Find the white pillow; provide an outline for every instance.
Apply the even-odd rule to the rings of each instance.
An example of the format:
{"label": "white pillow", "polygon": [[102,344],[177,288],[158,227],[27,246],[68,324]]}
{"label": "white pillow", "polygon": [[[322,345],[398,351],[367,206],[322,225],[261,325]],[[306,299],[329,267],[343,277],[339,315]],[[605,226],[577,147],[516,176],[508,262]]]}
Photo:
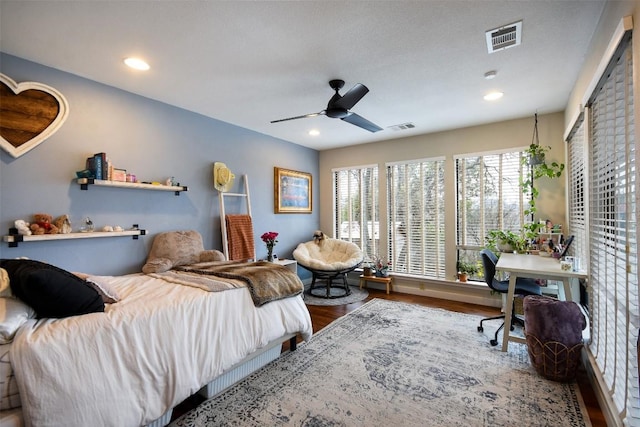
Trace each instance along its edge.
{"label": "white pillow", "polygon": [[97,291],[100,295],[104,303],[115,303],[119,301],[120,297],[116,290],[112,287],[108,280],[111,276],[86,276],[85,279],[86,283]]}
{"label": "white pillow", "polygon": [[0,268],[0,297],[11,297],[12,295],[9,278],[8,274],[6,270],[2,268]]}
{"label": "white pillow", "polygon": [[20,300],[12,298],[0,298],[0,344],[7,344],[12,341],[18,328],[24,324],[28,319],[35,318],[36,314],[32,308]]}

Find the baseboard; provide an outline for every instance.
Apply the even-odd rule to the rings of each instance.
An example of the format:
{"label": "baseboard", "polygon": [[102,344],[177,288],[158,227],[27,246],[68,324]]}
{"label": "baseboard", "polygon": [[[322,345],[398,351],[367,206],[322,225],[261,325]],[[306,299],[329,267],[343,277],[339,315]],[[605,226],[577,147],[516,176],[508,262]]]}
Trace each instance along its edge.
{"label": "baseboard", "polygon": [[594,393],[599,404],[608,427],[623,427],[624,425],[618,414],[618,412],[615,408],[615,405],[608,392],[605,382],[589,349],[585,346],[582,351],[582,361],[585,368],[586,374],[592,386]]}

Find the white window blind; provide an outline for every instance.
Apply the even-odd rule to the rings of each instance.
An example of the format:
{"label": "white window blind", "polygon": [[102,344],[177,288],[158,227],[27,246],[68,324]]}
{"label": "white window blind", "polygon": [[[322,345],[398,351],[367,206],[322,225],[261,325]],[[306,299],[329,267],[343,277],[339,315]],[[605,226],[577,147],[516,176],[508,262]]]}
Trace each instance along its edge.
{"label": "white window blind", "polygon": [[588,111],[590,116],[591,140],[589,155],[589,215],[590,245],[589,249],[591,301],[592,340],[589,347],[613,402],[626,426],[640,426],[638,383],[638,373],[636,345],[639,327],[637,261],[636,158],[631,44],[624,41],[614,57],[604,76],[590,100]]}
{"label": "white window blind", "polygon": [[445,278],[445,262],[444,169],[444,159],[438,158],[387,165],[387,185],[389,245],[388,249],[392,265],[392,271],[441,279]]}
{"label": "white window blind", "polygon": [[376,255],[379,242],[378,170],[377,165],[367,166],[333,170],[334,196],[334,236],[339,239],[350,241],[361,247],[366,259]]}
{"label": "white window blind", "polygon": [[576,123],[571,133],[567,139],[568,146],[567,147],[567,175],[568,183],[567,196],[569,228],[569,233],[574,236],[574,240],[569,249],[569,254],[579,258],[586,265],[588,249],[587,242],[586,192],[586,176],[585,171],[586,143],[585,122],[582,115]]}
{"label": "white window blind", "polygon": [[459,251],[479,251],[486,245],[485,238],[490,230],[507,230],[519,233],[524,223],[524,207],[531,196],[527,192],[523,192],[520,187],[520,182],[524,172],[521,163],[522,151],[513,151],[509,152],[478,154],[456,158],[457,198],[457,246]]}

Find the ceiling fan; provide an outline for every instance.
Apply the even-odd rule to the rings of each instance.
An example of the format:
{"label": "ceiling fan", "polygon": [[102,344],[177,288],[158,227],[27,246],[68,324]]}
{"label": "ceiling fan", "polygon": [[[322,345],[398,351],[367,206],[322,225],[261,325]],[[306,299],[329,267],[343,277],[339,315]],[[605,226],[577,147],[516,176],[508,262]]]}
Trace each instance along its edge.
{"label": "ceiling fan", "polygon": [[276,123],[285,121],[318,116],[319,115],[325,115],[331,118],[337,118],[362,128],[371,132],[376,132],[382,130],[382,128],[355,113],[349,110],[369,92],[368,88],[362,84],[358,83],[342,96],[338,92],[344,85],[345,81],[336,79],[329,82],[330,87],[335,90],[335,93],[329,101],[325,110],[319,112],[271,121],[271,123]]}

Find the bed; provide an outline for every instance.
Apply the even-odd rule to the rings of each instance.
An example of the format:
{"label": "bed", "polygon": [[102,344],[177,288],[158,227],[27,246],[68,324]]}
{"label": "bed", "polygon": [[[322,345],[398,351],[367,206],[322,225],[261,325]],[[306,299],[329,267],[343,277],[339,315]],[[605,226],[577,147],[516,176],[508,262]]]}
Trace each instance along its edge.
{"label": "bed", "polygon": [[115,276],[88,276],[80,278],[92,285],[103,301],[117,295],[117,302],[105,303],[104,310],[60,318],[28,318],[16,331],[11,343],[0,346],[0,368],[12,367],[13,376],[2,371],[3,408],[18,403],[18,407],[0,412],[1,425],[68,426],[105,425],[114,426],[166,425],[169,421],[172,408],[198,391],[208,398],[280,355],[281,342],[294,339],[299,334],[307,341],[312,335],[311,318],[299,291],[260,303],[259,294],[232,274],[208,274],[189,285],[188,279],[207,267],[224,263],[186,257],[179,266],[172,264],[170,270]]}

